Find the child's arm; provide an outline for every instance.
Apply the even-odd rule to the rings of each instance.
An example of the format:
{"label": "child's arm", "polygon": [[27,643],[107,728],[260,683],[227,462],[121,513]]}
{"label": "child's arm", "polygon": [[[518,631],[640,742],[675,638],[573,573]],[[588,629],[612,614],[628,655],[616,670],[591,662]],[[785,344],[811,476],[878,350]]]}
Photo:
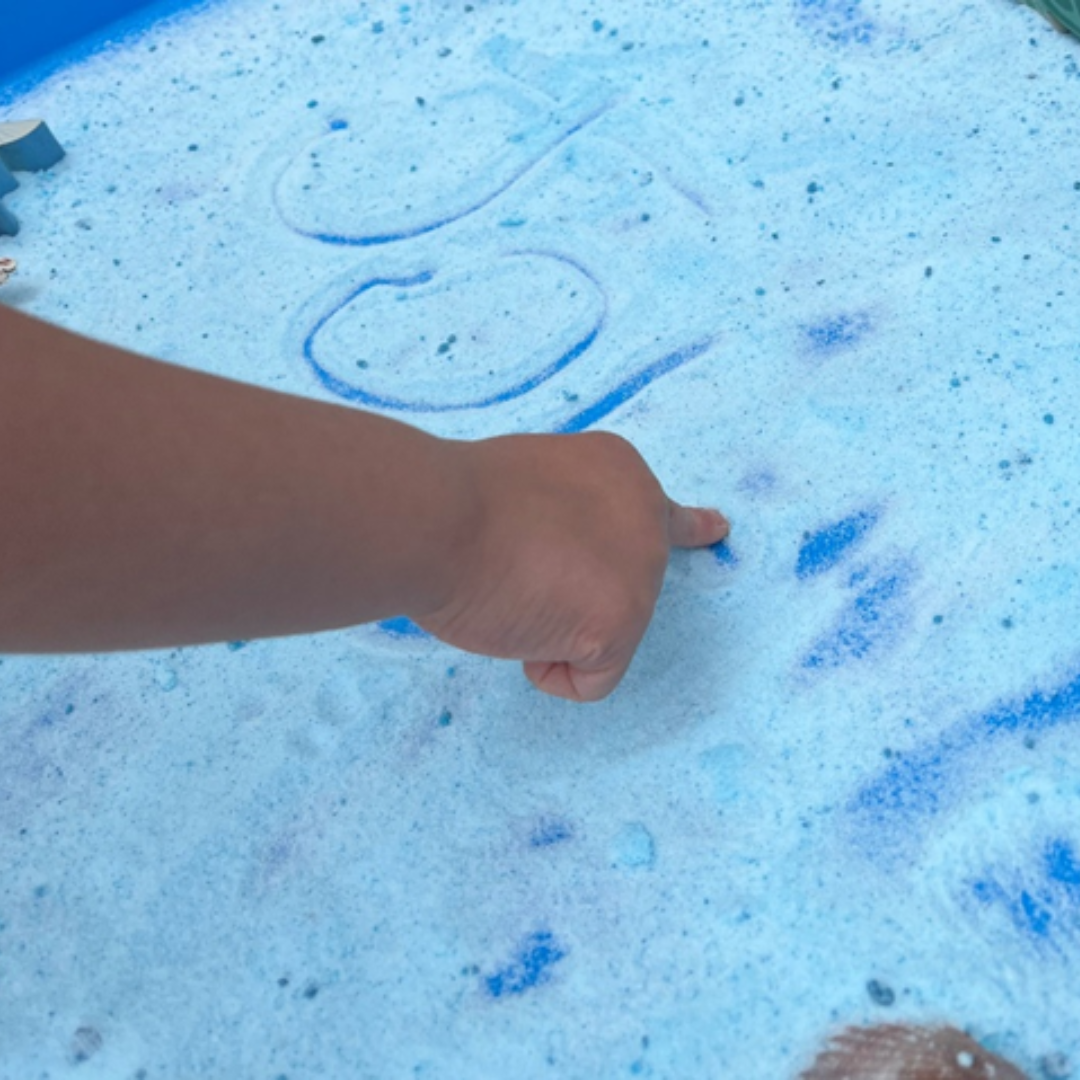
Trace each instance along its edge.
{"label": "child's arm", "polygon": [[638,454],[621,439],[606,435],[509,437],[473,443],[441,440],[383,417],[275,392],[153,361],[63,331],[0,306],[0,651],[21,652],[142,648],[308,632],[405,614],[452,644],[481,653],[525,660],[528,676],[548,691],[580,699],[600,698],[617,684],[648,624],[671,545],[704,545],[726,536],[727,524],[717,513],[687,510],[669,502]]}

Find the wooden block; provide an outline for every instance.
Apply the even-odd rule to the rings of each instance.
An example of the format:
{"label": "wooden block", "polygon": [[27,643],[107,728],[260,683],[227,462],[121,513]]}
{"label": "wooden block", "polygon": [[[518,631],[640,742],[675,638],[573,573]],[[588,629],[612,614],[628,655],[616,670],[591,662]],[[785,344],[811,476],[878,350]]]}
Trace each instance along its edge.
{"label": "wooden block", "polygon": [[0,122],[0,162],[12,171],[39,171],[51,167],[64,157],[64,151],[45,123],[39,119],[26,121]]}

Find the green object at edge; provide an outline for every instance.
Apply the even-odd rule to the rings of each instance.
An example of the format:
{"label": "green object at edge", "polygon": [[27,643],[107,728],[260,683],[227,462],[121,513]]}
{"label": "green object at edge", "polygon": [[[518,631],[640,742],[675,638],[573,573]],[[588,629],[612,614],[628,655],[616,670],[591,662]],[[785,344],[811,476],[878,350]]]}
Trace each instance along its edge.
{"label": "green object at edge", "polygon": [[1026,4],[1046,17],[1060,29],[1071,33],[1080,39],[1080,0],[1021,0]]}

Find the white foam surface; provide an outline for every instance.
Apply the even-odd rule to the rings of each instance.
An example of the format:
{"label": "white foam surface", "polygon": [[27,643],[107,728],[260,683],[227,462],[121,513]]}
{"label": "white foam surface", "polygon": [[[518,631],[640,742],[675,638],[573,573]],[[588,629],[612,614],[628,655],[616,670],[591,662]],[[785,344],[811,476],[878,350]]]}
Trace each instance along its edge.
{"label": "white foam surface", "polygon": [[291,392],[382,409],[450,437],[605,427],[633,439],[676,498],[723,507],[734,523],[729,555],[676,554],[655,623],[626,682],[608,702],[583,710],[536,695],[516,668],[373,627],[305,638],[122,656],[0,662],[0,1077],[439,1077],[792,1077],[837,1024],[903,1019],[953,1022],[1036,1075],[1044,1055],[1080,1056],[1074,987],[1080,972],[1080,475],[1079,47],[1026,8],[995,0],[949,6],[925,0],[731,0],[725,3],[226,1],[161,22],[8,98],[7,114],[45,116],[69,157],[6,198],[24,230],[0,249],[21,264],[2,301],[154,356]]}

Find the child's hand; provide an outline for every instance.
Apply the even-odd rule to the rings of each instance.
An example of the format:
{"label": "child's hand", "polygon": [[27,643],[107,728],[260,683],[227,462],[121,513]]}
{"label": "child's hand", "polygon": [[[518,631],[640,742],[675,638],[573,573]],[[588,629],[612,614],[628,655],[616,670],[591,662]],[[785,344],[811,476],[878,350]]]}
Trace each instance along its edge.
{"label": "child's hand", "polygon": [[449,600],[438,610],[417,619],[424,628],[456,647],[492,656],[523,660],[526,676],[544,692],[578,701],[595,701],[608,695],[621,680],[648,625],[660,590],[671,547],[711,546],[728,535],[728,523],[717,511],[688,509],[670,501],[636,449],[618,436],[593,433],[573,436],[512,436],[459,445],[467,457],[481,508],[473,541],[465,550]]}
{"label": "child's hand", "polygon": [[581,701],[599,700],[618,685],[652,616],[671,546],[705,546],[723,539],[729,526],[716,512],[691,510],[672,504],[630,444],[612,435],[513,436],[474,443],[447,441],[387,418],[163,364],[64,331],[0,305],[0,505],[10,509],[11,526],[0,530],[0,652],[61,652],[164,647],[315,632],[407,614],[453,646],[524,662],[527,676],[547,693]]}

